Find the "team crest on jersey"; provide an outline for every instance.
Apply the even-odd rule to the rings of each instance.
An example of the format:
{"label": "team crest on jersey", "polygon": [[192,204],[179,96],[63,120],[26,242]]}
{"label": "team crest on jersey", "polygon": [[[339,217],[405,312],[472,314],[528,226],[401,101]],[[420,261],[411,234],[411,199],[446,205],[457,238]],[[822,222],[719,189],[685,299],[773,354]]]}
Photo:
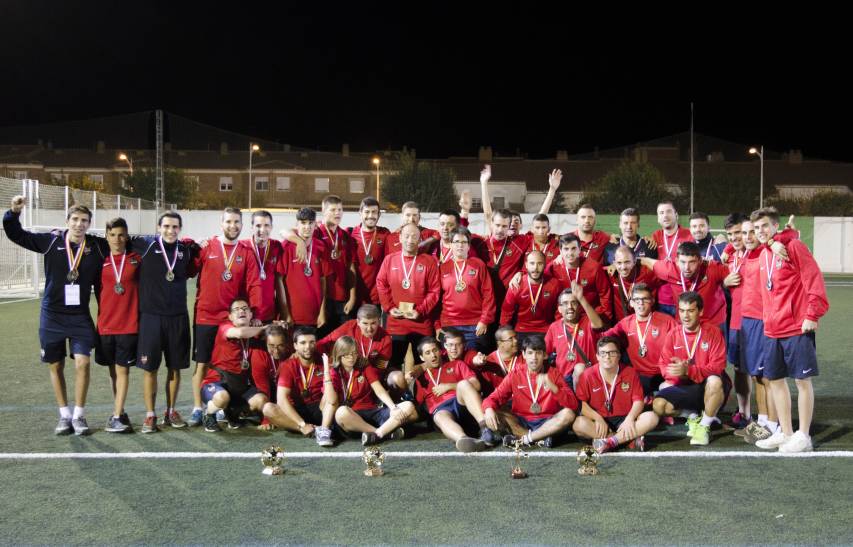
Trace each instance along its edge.
{"label": "team crest on jersey", "polygon": [[84,256],[87,255],[89,255],[91,252],[91,247],[87,247],[89,246],[85,247],[83,252]]}
{"label": "team crest on jersey", "polygon": [[581,285],[584,287],[586,287],[588,284],[588,280],[586,279],[582,279],[581,281]]}
{"label": "team crest on jersey", "polygon": [[323,371],[317,371],[316,374],[317,377],[322,377],[323,375]]}
{"label": "team crest on jersey", "polygon": [[708,278],[706,274],[704,277],[703,275],[702,281],[703,283],[707,283],[708,282]]}
{"label": "team crest on jersey", "polygon": [[238,255],[237,257],[236,255],[235,261],[238,263],[242,263],[242,256]]}
{"label": "team crest on jersey", "polygon": [[130,260],[130,264],[134,266],[137,266],[138,264],[138,260],[135,258],[131,258]]}
{"label": "team crest on jersey", "polygon": [[472,269],[471,268],[468,272],[468,275],[472,277],[476,276],[476,270]]}
{"label": "team crest on jersey", "polygon": [[659,335],[659,329],[657,328],[652,328],[651,333],[653,338],[657,338]]}
{"label": "team crest on jersey", "polygon": [[709,343],[710,342],[704,341],[701,344],[701,349],[704,351],[708,351],[710,346]]}
{"label": "team crest on jersey", "polygon": [[177,254],[178,259],[183,259],[184,257],[184,252],[179,250]]}
{"label": "team crest on jersey", "polygon": [[453,367],[449,367],[446,369],[448,373],[453,373]]}
{"label": "team crest on jersey", "polygon": [[584,330],[582,329],[581,328],[578,332],[578,336],[583,336],[584,334]]}
{"label": "team crest on jersey", "polygon": [[425,268],[423,264],[418,264],[416,270],[419,272],[424,272],[425,270]]}
{"label": "team crest on jersey", "polygon": [[630,385],[628,382],[624,382],[624,380],[620,385],[621,388],[623,392],[625,392],[629,391],[630,387]]}
{"label": "team crest on jersey", "polygon": [[599,245],[595,243],[591,243],[589,246],[590,250],[591,249],[599,248]]}
{"label": "team crest on jersey", "polygon": [[544,298],[550,298],[551,294],[549,291],[545,291],[543,295]]}
{"label": "team crest on jersey", "polygon": [[777,258],[775,263],[775,267],[778,269],[782,268],[784,266],[784,262],[781,258]]}
{"label": "team crest on jersey", "polygon": [[145,365],[148,361],[148,356],[146,355],[141,355],[140,360],[141,364]]}
{"label": "team crest on jersey", "polygon": [[512,256],[512,249],[509,249],[509,247],[506,251],[506,256]]}
{"label": "team crest on jersey", "polygon": [[364,382],[364,376],[360,376],[357,378],[357,382],[360,384],[363,384]]}
{"label": "team crest on jersey", "polygon": [[376,242],[377,245],[384,245],[385,241],[384,239],[378,239]]}
{"label": "team crest on jersey", "polygon": [[546,255],[548,258],[552,258],[554,257],[554,253],[549,251],[549,252],[546,253]]}

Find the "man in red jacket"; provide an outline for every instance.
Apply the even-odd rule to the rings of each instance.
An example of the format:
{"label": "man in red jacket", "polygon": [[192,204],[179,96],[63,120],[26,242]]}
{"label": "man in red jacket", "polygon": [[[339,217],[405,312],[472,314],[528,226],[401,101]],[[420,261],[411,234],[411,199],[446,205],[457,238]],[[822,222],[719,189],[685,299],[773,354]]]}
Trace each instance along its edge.
{"label": "man in red jacket", "polygon": [[[762,288],[763,317],[765,333],[765,361],[764,375],[770,382],[771,393],[778,413],[781,429],[768,438],[756,442],[757,447],[767,449],[778,448],[780,452],[804,452],[813,449],[809,432],[813,414],[814,398],[811,377],[818,374],[814,334],[819,320],[829,309],[824,282],[819,267],[805,245],[800,240],[792,240],[785,245],[789,260],[785,261],[776,257],[769,248],[763,249],[759,259],[759,271]],[[778,231],[779,214],[773,207],[754,211],[750,218],[760,242],[765,246]],[[798,389],[798,407],[799,429],[794,433],[792,426],[791,400],[786,378],[794,378]]]}

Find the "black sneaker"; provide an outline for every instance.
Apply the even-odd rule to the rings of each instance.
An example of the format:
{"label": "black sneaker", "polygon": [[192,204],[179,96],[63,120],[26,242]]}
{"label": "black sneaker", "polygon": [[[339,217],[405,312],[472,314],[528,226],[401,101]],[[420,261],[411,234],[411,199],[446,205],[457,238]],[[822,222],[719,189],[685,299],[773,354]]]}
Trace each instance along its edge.
{"label": "black sneaker", "polygon": [[545,438],[536,442],[537,447],[548,449],[552,448],[553,444],[553,437],[549,436]]}
{"label": "black sneaker", "polygon": [[480,440],[485,443],[485,445],[489,447],[493,447],[501,443],[501,439],[494,431],[487,427],[482,427],[480,434]]}
{"label": "black sneaker", "polygon": [[129,427],[131,427],[131,423],[128,415],[125,411],[124,413],[120,414],[119,419],[121,423]]}
{"label": "black sneaker", "polygon": [[204,430],[207,432],[211,432],[213,433],[222,431],[216,419],[216,414],[205,414],[203,421]]}
{"label": "black sneaker", "polygon": [[227,424],[228,429],[232,430],[241,428],[243,424],[239,411],[229,408],[225,410],[225,413]]}
{"label": "black sneaker", "polygon": [[503,446],[509,448],[514,448],[516,442],[520,441],[521,438],[511,434],[503,436],[502,441]]}
{"label": "black sneaker", "polygon": [[465,436],[457,440],[455,444],[458,451],[465,453],[477,452],[485,449],[486,447],[485,443],[479,439],[475,439],[470,437]]}
{"label": "black sneaker", "polygon": [[380,444],[381,440],[376,433],[372,432],[363,432],[361,440],[363,446],[370,446]]}

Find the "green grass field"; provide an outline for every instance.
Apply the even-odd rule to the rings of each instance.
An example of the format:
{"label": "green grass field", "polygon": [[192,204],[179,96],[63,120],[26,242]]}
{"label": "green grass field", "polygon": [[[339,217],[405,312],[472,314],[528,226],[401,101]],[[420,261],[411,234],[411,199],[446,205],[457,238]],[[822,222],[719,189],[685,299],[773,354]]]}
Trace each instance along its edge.
{"label": "green grass field", "polygon": [[[87,416],[96,433],[86,438],[52,436],[56,413],[46,371],[38,361],[38,301],[0,304],[0,330],[6,337],[0,364],[5,380],[0,409],[0,544],[138,544],[142,543],[231,544],[283,543],[364,544],[424,543],[433,544],[557,543],[636,544],[853,544],[852,507],[853,457],[772,458],[723,457],[735,451],[759,451],[723,430],[716,432],[705,457],[695,458],[680,425],[651,434],[652,453],[683,451],[686,457],[641,458],[605,456],[598,477],[580,477],[572,454],[581,446],[573,441],[554,449],[561,456],[544,457],[534,450],[525,465],[531,478],[510,480],[511,452],[500,448],[501,457],[437,457],[412,453],[453,452],[451,444],[433,431],[387,445],[386,476],[379,478],[364,478],[360,457],[310,458],[320,450],[312,440],[280,432],[267,433],[248,428],[215,435],[196,430],[170,430],[154,435],[110,435],[101,430],[112,408],[107,371],[94,365]],[[853,451],[853,408],[848,380],[851,376],[849,324],[853,323],[853,286],[828,286],[831,310],[821,323],[818,340],[821,374],[815,381],[816,412],[813,436],[817,452]],[[35,454],[152,452],[208,455],[204,458],[177,457],[25,459]],[[259,451],[275,442],[297,457],[287,458],[283,477],[262,476]],[[140,376],[133,373],[128,410],[137,426],[143,417]],[[361,451],[360,442],[346,441],[323,455],[350,456]],[[191,405],[187,375],[180,399],[183,412]],[[833,276],[832,283],[853,281]]]}

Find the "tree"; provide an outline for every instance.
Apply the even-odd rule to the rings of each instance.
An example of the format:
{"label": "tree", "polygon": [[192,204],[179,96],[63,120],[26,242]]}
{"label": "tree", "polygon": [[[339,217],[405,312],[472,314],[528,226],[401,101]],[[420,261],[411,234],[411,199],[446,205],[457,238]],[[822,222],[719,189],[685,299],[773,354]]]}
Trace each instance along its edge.
{"label": "tree", "polygon": [[439,165],[433,162],[416,160],[414,154],[405,151],[396,154],[390,163],[389,170],[391,174],[384,177],[381,183],[381,191],[383,200],[389,204],[389,208],[398,209],[407,201],[416,201],[422,211],[440,211],[447,208],[455,208],[458,200],[453,184],[455,176],[453,170]]}
{"label": "tree", "polygon": [[[732,171],[721,164],[703,165],[701,171],[696,173],[694,188],[694,209],[709,214],[726,214],[736,211],[747,213],[758,208],[760,180],[757,174],[752,176]],[[772,193],[774,188],[767,187],[765,195]]]}
{"label": "tree", "polygon": [[[194,198],[198,197],[194,184],[187,178],[182,170],[171,168],[166,168],[164,174],[164,199],[166,203],[173,203],[180,208],[194,208]],[[133,175],[126,177],[125,183],[131,196],[149,200],[155,200],[156,180],[155,170],[143,168],[134,170]]]}
{"label": "tree", "polygon": [[666,187],[667,183],[662,173],[651,164],[644,162],[625,162],[606,173],[602,178],[594,182],[586,187],[579,203],[590,203],[598,213],[618,213],[628,207],[636,208],[642,213],[655,212],[659,201],[672,200],[674,196]]}
{"label": "tree", "polygon": [[73,175],[68,178],[68,183],[69,188],[91,191],[103,192],[104,186],[103,182],[95,182],[89,175],[85,175],[75,176]]}

